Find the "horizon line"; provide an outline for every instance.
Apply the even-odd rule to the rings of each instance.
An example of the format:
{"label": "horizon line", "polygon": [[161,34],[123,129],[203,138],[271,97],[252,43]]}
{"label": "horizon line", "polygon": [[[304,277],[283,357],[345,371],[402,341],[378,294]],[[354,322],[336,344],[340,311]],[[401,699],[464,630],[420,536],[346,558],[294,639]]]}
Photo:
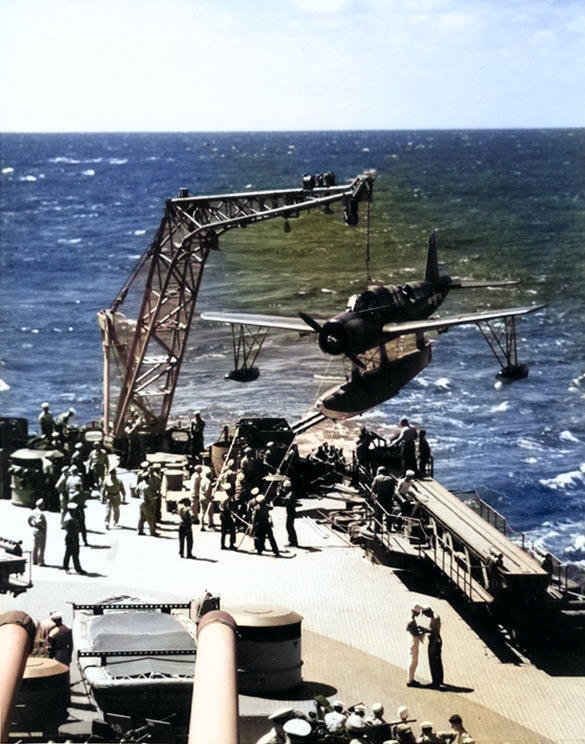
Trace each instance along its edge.
{"label": "horizon line", "polygon": [[140,129],[52,130],[14,130],[0,131],[0,136],[15,135],[49,135],[122,134],[260,134],[275,134],[347,132],[383,132],[440,131],[523,131],[546,130],[580,130],[585,129],[585,125],[530,125],[528,126],[461,126],[374,128],[294,129],[206,129],[199,130],[193,129]]}

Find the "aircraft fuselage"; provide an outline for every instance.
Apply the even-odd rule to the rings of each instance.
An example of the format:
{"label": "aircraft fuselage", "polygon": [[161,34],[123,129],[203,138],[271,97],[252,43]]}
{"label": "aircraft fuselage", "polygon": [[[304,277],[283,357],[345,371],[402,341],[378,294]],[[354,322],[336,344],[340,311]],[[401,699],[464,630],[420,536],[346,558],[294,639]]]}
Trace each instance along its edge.
{"label": "aircraft fuselage", "polygon": [[394,336],[390,333],[383,332],[384,324],[426,319],[432,315],[445,299],[449,291],[450,277],[444,276],[436,283],[421,281],[403,285],[383,285],[373,286],[359,295],[352,296],[349,300],[347,309],[324,323],[319,332],[319,345],[324,353],[335,356],[343,354],[354,356],[383,343]]}

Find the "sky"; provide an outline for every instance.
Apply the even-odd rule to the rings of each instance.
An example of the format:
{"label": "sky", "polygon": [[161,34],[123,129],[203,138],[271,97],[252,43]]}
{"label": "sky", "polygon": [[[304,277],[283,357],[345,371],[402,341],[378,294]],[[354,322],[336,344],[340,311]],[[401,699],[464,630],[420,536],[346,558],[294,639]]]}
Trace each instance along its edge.
{"label": "sky", "polygon": [[259,131],[470,128],[585,127],[585,0],[0,0],[0,132],[169,131]]}

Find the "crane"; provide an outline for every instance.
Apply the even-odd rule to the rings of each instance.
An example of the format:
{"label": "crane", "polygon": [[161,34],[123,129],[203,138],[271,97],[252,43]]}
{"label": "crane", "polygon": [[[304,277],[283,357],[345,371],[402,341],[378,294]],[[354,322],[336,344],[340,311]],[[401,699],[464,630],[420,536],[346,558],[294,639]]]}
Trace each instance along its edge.
{"label": "crane", "polygon": [[185,189],[166,201],[164,214],[153,241],[139,260],[109,309],[98,311],[98,321],[102,336],[103,362],[103,430],[106,437],[120,437],[136,429],[158,436],[165,431],[185,351],[203,272],[209,253],[219,248],[219,237],[229,229],[246,226],[278,217],[287,220],[315,208],[327,210],[332,203],[342,202],[344,219],[349,227],[358,223],[360,201],[371,204],[375,172],[364,172],[345,184],[337,184],[334,174],[330,173],[303,176],[301,186],[293,189],[273,190],[206,196],[193,196]]}

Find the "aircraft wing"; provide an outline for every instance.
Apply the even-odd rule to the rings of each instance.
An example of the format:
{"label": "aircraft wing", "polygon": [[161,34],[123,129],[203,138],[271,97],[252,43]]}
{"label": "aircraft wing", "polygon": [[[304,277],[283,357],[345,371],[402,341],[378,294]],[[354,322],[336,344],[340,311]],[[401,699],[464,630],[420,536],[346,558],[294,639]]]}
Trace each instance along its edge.
{"label": "aircraft wing", "polygon": [[432,330],[440,331],[453,326],[475,323],[503,318],[519,316],[534,312],[545,307],[545,305],[533,305],[535,306],[508,308],[485,312],[446,317],[439,319],[430,319],[409,321],[400,323],[388,323],[383,326],[384,333],[391,333],[397,336],[418,332],[422,332]]}
{"label": "aircraft wing", "polygon": [[259,314],[253,314],[234,312],[202,312],[200,315],[201,319],[232,324],[250,325],[271,328],[275,328],[303,333],[315,333],[314,329],[299,317],[290,317]]}

